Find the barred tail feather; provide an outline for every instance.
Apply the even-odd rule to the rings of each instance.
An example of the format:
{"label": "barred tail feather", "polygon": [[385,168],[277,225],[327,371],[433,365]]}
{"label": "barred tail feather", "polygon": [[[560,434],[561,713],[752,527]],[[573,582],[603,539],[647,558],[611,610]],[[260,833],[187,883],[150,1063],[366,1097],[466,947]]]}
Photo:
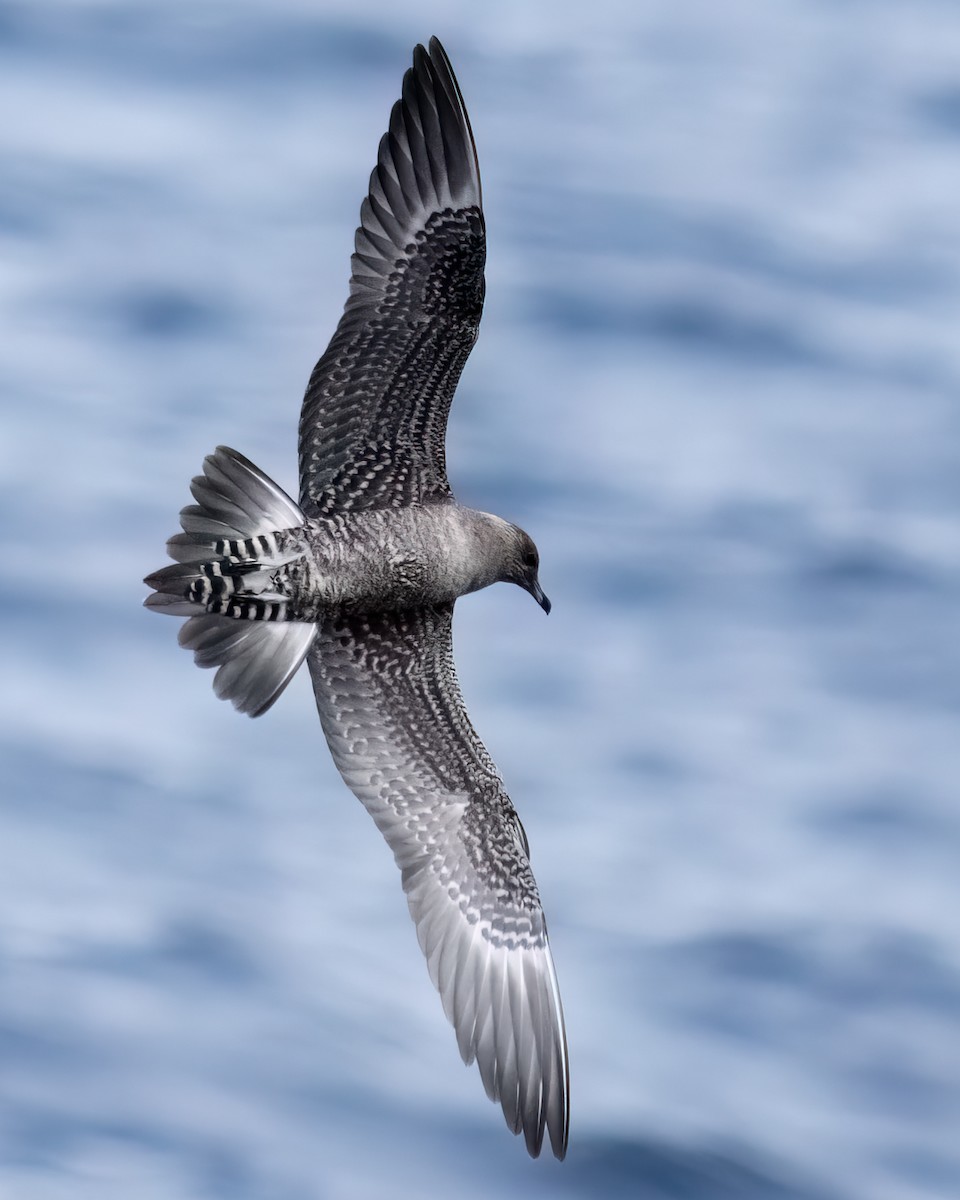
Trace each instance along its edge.
{"label": "barred tail feather", "polygon": [[227,539],[241,540],[302,525],[306,521],[303,512],[287,493],[242,455],[227,447],[219,446],[213,454],[204,458],[203,474],[192,479],[191,492],[198,503],[182,508],[180,518],[184,533],[173,536],[166,545],[170,557],[180,562],[202,561],[217,552],[217,542]]}
{"label": "barred tail feather", "polygon": [[271,707],[301,665],[317,632],[313,623],[287,619],[289,597],[276,582],[277,571],[303,554],[296,535],[306,520],[300,507],[277,485],[241,454],[222,446],[204,460],[203,474],[194,478],[190,488],[196,503],[185,507],[179,515],[183,532],[169,539],[166,549],[175,563],[148,576],[144,581],[155,590],[145,601],[146,606],[169,615],[188,617],[179,634],[180,645],[192,650],[198,666],[217,669],[213,686],[218,697],[230,700],[238,710],[256,717]]}

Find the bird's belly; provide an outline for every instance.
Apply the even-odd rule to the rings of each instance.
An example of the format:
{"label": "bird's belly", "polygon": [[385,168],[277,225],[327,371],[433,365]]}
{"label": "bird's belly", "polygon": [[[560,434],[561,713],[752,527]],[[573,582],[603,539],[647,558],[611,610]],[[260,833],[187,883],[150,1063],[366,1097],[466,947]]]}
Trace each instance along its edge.
{"label": "bird's belly", "polygon": [[452,601],[474,586],[470,580],[464,538],[458,537],[448,512],[441,510],[408,509],[400,511],[344,514],[324,525],[315,525],[309,538],[313,552],[306,560],[302,579],[298,583],[300,618],[314,620],[331,610],[355,613],[390,611]]}
{"label": "bird's belly", "polygon": [[298,618],[316,621],[331,610],[356,614],[396,610],[453,601],[461,592],[450,579],[447,572],[437,570],[437,564],[426,555],[414,553],[392,554],[385,552],[368,554],[355,552],[348,561],[321,561],[308,564],[297,601]]}

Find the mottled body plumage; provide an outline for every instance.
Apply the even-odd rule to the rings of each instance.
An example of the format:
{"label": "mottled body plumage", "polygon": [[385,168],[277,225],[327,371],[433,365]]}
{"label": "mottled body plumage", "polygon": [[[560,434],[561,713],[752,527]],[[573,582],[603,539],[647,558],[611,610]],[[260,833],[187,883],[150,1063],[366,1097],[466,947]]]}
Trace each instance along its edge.
{"label": "mottled body plumage", "polygon": [[187,618],[179,637],[201,666],[216,668],[215,691],[255,717],[269,708],[306,659],[324,732],[342,777],[368,810],[394,852],[421,947],[466,1062],[477,1061],[487,1094],[500,1101],[508,1123],[536,1156],[546,1132],[556,1156],[565,1156],[569,1115],[567,1053],[559,993],[526,837],[498,772],[467,716],[452,659],[452,615],[456,598],[500,580],[521,585],[550,611],[539,583],[537,550],[525,532],[495,516],[463,507],[453,498],[447,478],[444,445],[448,411],[464,364],[476,339],[484,297],[485,234],[476,154],[464,103],[445,53],[434,38],[428,51],[417,46],[363,203],[345,312],[306,389],[300,423],[300,499],[298,504],[239,453],[220,446],[191,484],[195,502],[181,512],[182,531],[167,543],[174,564],[148,576],[150,608]]}
{"label": "mottled body plumage", "polygon": [[[162,568],[146,579],[159,593],[183,596],[185,613],[220,613],[248,601],[261,600],[282,603],[282,619],[315,622],[335,612],[361,613],[402,609],[447,602],[496,582],[516,549],[519,531],[500,518],[450,502],[433,505],[414,505],[391,509],[365,509],[309,519],[302,526],[245,539],[221,538],[212,545],[216,557]],[[265,619],[259,612],[252,619]]]}

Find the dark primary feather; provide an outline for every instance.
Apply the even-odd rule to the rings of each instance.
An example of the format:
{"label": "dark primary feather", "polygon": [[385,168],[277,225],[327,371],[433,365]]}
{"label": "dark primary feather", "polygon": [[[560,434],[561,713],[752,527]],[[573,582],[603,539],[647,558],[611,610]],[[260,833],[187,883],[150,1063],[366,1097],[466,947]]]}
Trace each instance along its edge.
{"label": "dark primary feather", "polygon": [[301,505],[308,516],[364,507],[390,507],[448,497],[444,447],[447,417],[460,374],[477,336],[484,295],[485,236],[476,152],[466,110],[446,54],[434,37],[428,51],[418,45],[380,147],[356,237],[349,297],[334,337],[313,372],[305,394],[300,425]]}
{"label": "dark primary feather", "polygon": [[469,721],[456,677],[452,653],[452,604],[416,610],[325,620],[307,657],[326,739],[343,778],[372,815],[394,853],[428,967],[467,1063],[476,1059],[488,1096],[500,1101],[509,1127],[524,1134],[529,1153],[537,1156],[546,1129],[555,1155],[565,1156],[568,1126],[568,1068],[563,1018],[546,927],[521,825],[492,761]]}

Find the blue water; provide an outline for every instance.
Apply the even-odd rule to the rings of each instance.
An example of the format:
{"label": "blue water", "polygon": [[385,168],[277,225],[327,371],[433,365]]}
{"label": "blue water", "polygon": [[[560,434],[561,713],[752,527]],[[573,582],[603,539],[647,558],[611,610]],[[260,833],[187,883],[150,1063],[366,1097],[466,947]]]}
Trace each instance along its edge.
{"label": "blue water", "polygon": [[[117,1200],[620,1196],[674,1200],[920,1200],[960,1196],[960,521],[960,8],[945,2],[545,4],[366,3],[6,0],[0,5],[0,400],[2,808],[0,812],[0,1196],[5,1200]],[[204,453],[224,441],[295,491],[295,427],[302,388],[345,299],[348,251],[367,174],[414,41],[443,37],[470,105],[484,176],[489,243],[487,315],[452,415],[448,463],[460,497],[522,523],[540,543],[550,620],[519,589],[493,588],[458,605],[457,658],[473,717],[503,771],[531,839],[567,1012],[573,1088],[569,1160],[530,1162],[459,1057],[422,964],[389,852],[330,764],[305,678],[260,722],[237,717],[175,643],[175,623],[142,611],[142,575],[156,567]]]}

